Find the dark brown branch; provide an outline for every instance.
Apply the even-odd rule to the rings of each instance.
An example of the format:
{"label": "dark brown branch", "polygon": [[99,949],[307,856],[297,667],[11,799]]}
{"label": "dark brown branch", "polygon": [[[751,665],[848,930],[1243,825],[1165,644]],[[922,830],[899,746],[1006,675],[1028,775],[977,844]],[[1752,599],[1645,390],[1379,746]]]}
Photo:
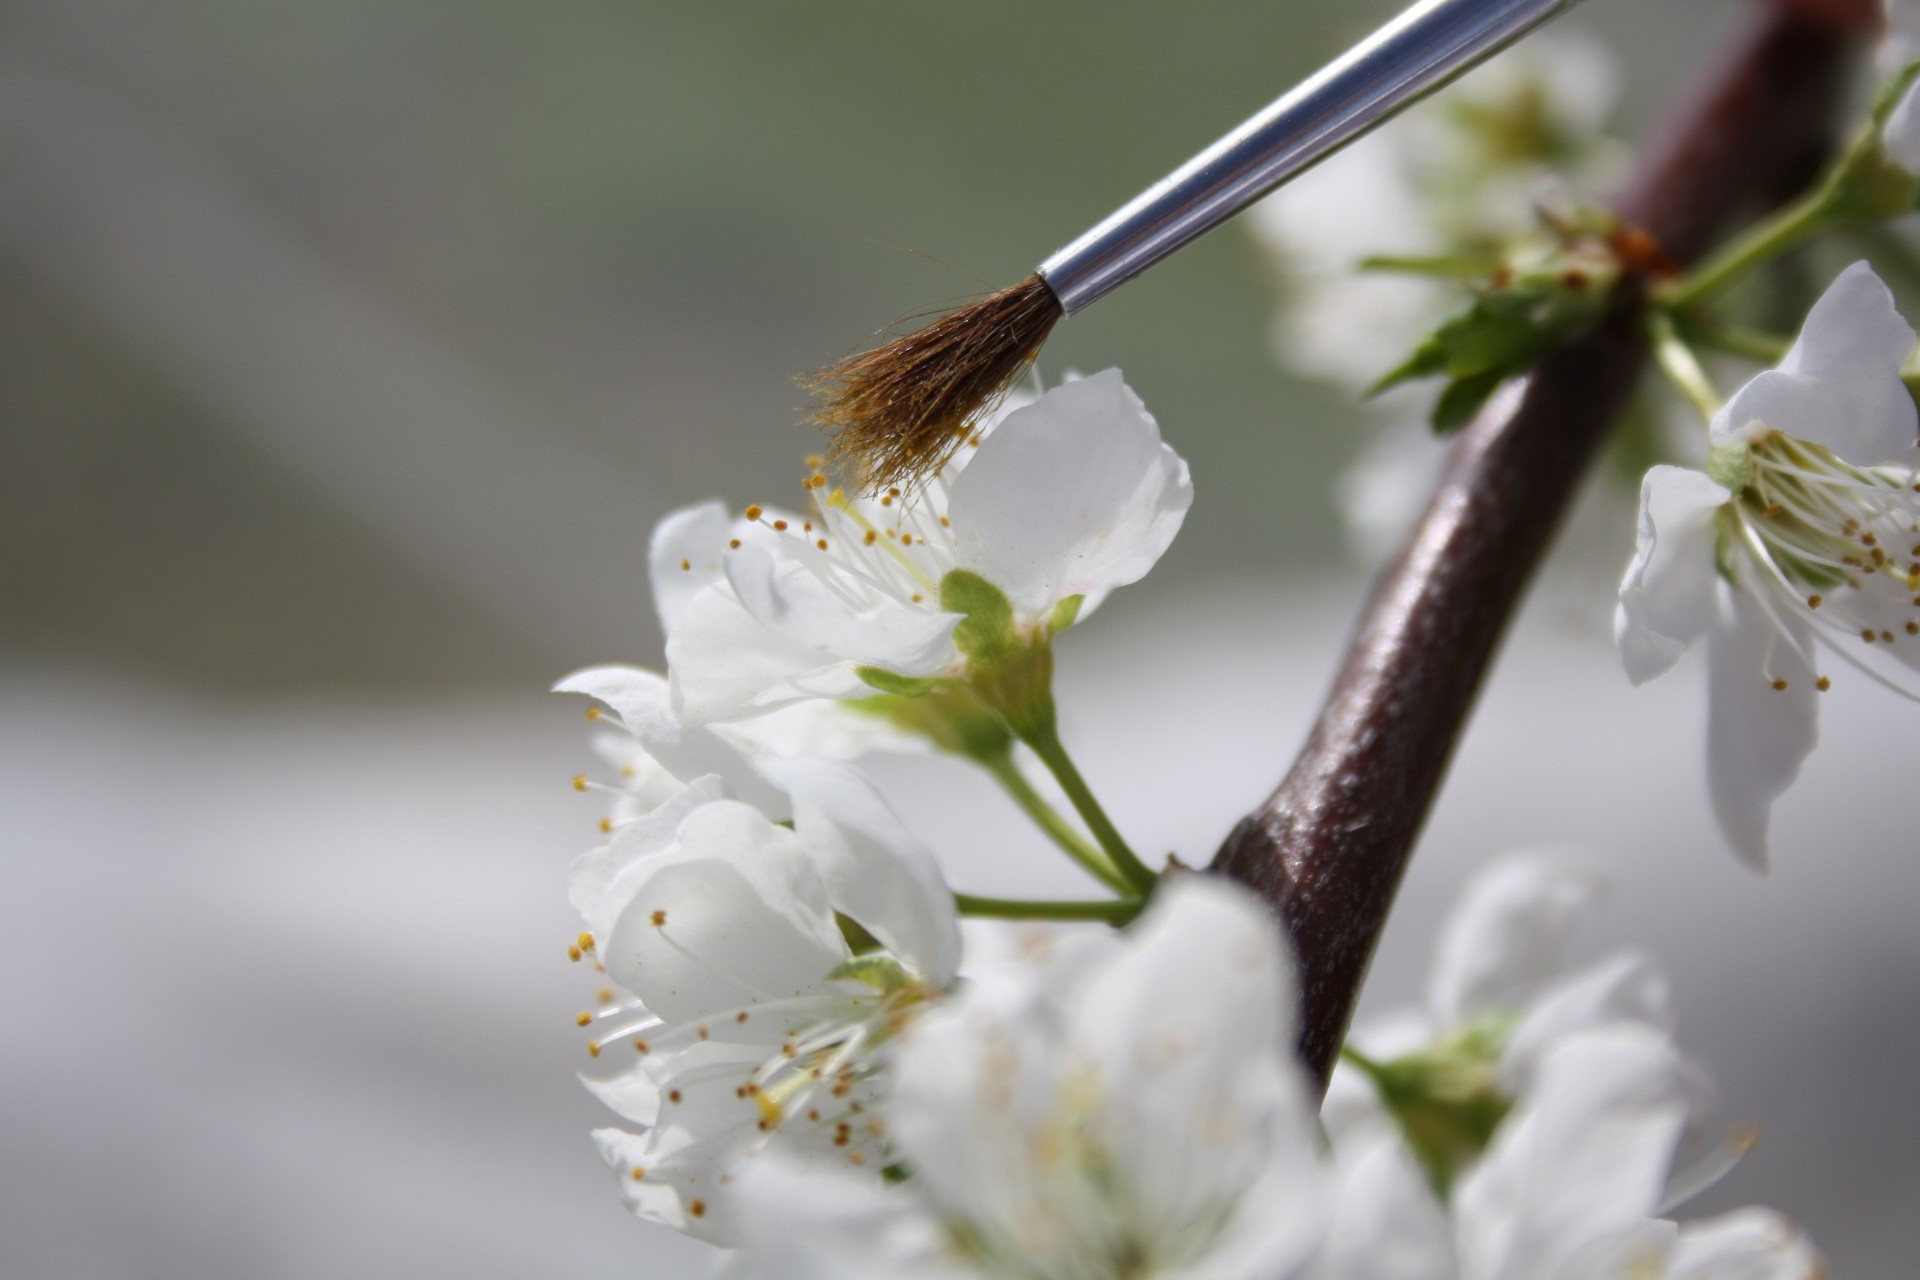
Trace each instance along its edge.
{"label": "dark brown branch", "polygon": [[[1330,1071],[1395,892],[1497,645],[1580,477],[1631,395],[1645,360],[1629,306],[1616,321],[1550,357],[1463,432],[1429,507],[1399,558],[1382,576],[1302,754],[1273,795],[1230,834],[1211,867],[1254,888],[1269,901],[1297,947],[1303,970],[1302,1055],[1323,1082]],[[1619,207],[1626,224],[1645,230],[1679,264],[1695,260],[1737,217],[1781,196],[1823,151],[1851,46],[1879,20],[1875,0],[1778,0],[1760,10],[1716,74],[1653,140]]]}

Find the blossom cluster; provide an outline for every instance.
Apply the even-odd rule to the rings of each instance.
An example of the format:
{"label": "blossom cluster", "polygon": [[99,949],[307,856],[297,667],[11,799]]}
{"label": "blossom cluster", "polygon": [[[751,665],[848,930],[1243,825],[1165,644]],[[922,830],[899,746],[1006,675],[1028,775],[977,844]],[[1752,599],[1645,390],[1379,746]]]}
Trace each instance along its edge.
{"label": "blossom cluster", "polygon": [[[1188,468],[1116,370],[1008,396],[919,489],[881,488],[809,458],[798,509],[704,502],[663,519],[648,551],[667,669],[589,668],[557,686],[588,697],[605,770],[574,785],[607,798],[600,842],[573,862],[569,897],[585,924],[570,953],[605,976],[588,1027],[588,1087],[622,1120],[595,1140],[632,1212],[732,1252],[731,1276],[1068,1280],[1813,1280],[1825,1271],[1805,1233],[1765,1208],[1685,1221],[1675,1211],[1734,1167],[1752,1137],[1708,1128],[1706,1072],[1680,1050],[1661,969],[1638,951],[1576,961],[1568,943],[1605,885],[1594,867],[1537,852],[1491,860],[1467,885],[1436,941],[1424,1003],[1355,1027],[1328,1082],[1298,1059],[1299,959],[1264,901],[1226,879],[1137,857],[1062,741],[1053,692],[1056,641],[1167,552],[1193,500]],[[1350,380],[1388,332],[1415,349],[1387,381],[1445,374],[1435,425],[1450,430],[1557,344],[1626,303],[1640,307],[1657,362],[1702,421],[1642,475],[1636,537],[1613,602],[1618,656],[1635,685],[1664,674],[1702,639],[1708,651],[1707,797],[1735,854],[1764,870],[1771,808],[1814,745],[1817,702],[1840,677],[1920,698],[1920,419],[1914,397],[1916,335],[1871,264],[1848,266],[1819,294],[1792,342],[1739,327],[1717,290],[1826,228],[1920,208],[1920,76],[1913,9],[1894,5],[1884,88],[1862,130],[1812,195],[1689,276],[1603,218],[1537,209],[1540,190],[1600,183],[1618,155],[1599,130],[1613,93],[1603,59],[1577,44],[1463,87],[1411,153],[1370,142],[1261,214],[1270,243],[1311,266],[1278,331],[1289,362]],[[955,891],[945,866],[857,765],[872,751],[935,751],[984,771],[1088,879],[1090,898],[1042,903]],[[1396,270],[1340,296],[1330,268],[1370,235],[1401,236]],[[1723,398],[1696,350],[1720,350],[1764,365]],[[1492,263],[1464,312],[1442,316],[1443,279],[1470,275]]]}
{"label": "blossom cluster", "polygon": [[1596,874],[1534,857],[1495,863],[1469,890],[1439,946],[1426,1016],[1356,1036],[1324,1111],[1295,1053],[1295,962],[1263,906],[1245,890],[1205,875],[1144,869],[1089,806],[1086,833],[1054,832],[1112,899],[1054,906],[1092,919],[961,924],[961,910],[989,901],[952,893],[942,865],[853,764],[863,752],[936,747],[993,769],[1019,750],[1075,779],[1052,721],[1052,641],[1112,590],[1144,575],[1175,536],[1191,496],[1187,468],[1116,372],[1068,382],[1005,407],[923,493],[857,494],[810,470],[806,509],[692,507],[661,522],[649,558],[670,661],[666,675],[610,666],[579,672],[558,688],[587,695],[610,780],[575,780],[608,800],[602,842],[574,862],[569,893],[586,926],[572,953],[606,975],[600,1008],[581,1013],[593,1061],[583,1079],[624,1123],[594,1135],[622,1198],[636,1214],[734,1252],[733,1274],[774,1277],[1248,1277],[1813,1276],[1818,1259],[1800,1231],[1764,1210],[1677,1226],[1667,1207],[1730,1162],[1710,1153],[1707,1178],[1673,1170],[1701,1103],[1700,1073],[1673,1046],[1659,972],[1637,955],[1569,968],[1562,941],[1595,894]]}

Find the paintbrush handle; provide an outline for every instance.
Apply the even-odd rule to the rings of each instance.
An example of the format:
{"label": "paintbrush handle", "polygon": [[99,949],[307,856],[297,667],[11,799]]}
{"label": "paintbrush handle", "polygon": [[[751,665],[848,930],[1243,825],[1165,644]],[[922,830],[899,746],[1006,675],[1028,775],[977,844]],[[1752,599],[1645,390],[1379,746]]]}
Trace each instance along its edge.
{"label": "paintbrush handle", "polygon": [[1038,269],[1069,316],[1245,209],[1250,204],[1572,6],[1579,0],[1421,0],[1358,46],[1249,119],[1043,263]]}

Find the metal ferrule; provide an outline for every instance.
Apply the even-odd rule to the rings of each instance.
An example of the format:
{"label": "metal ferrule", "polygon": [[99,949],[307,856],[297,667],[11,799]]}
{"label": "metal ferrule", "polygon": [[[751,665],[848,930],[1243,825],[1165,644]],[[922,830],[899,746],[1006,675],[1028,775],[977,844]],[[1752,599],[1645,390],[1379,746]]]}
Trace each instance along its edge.
{"label": "metal ferrule", "polygon": [[1422,0],[1381,30],[1241,125],[1050,258],[1037,268],[1070,316],[1236,214],[1261,197],[1578,2],[1574,0]]}

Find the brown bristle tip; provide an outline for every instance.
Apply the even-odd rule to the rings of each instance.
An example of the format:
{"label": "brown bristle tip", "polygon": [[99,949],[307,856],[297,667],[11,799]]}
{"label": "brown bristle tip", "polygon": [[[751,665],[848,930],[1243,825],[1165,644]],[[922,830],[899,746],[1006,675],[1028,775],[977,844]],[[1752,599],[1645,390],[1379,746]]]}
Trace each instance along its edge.
{"label": "brown bristle tip", "polygon": [[813,421],[834,433],[832,455],[870,492],[897,485],[911,488],[932,475],[971,434],[971,426],[997,403],[1014,380],[1031,362],[1064,311],[1048,284],[1036,273],[1017,284],[974,301],[909,334],[826,367],[804,383],[821,396]]}

